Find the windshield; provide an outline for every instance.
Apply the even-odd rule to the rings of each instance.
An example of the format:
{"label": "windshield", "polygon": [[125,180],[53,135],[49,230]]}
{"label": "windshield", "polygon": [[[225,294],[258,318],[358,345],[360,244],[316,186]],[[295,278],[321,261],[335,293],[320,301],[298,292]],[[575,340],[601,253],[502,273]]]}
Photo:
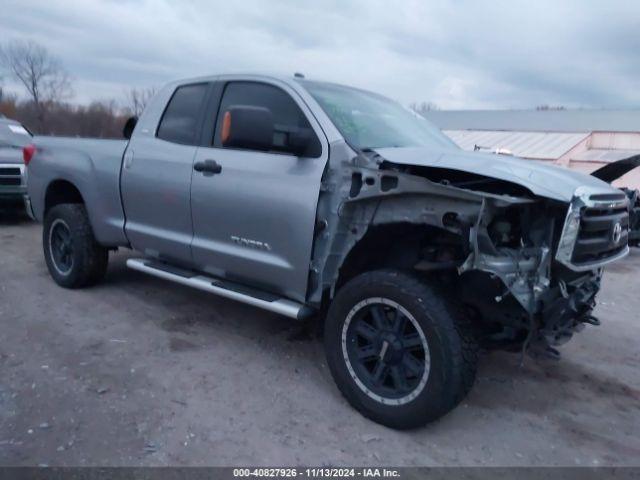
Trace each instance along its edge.
{"label": "windshield", "polygon": [[387,98],[377,94],[339,85],[316,82],[304,81],[303,85],[319,104],[351,146],[357,149],[399,147],[420,147],[459,148],[436,127],[416,113]]}
{"label": "windshield", "polygon": [[32,139],[31,135],[24,127],[19,124],[0,122],[0,147],[6,147],[21,148],[31,143]]}

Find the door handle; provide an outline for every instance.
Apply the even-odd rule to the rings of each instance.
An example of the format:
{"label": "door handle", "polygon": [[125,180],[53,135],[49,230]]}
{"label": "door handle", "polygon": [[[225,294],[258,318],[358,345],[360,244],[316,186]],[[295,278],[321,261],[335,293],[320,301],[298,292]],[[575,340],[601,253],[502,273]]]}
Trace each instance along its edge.
{"label": "door handle", "polygon": [[128,149],[126,154],[124,158],[124,165],[126,169],[128,169],[132,166],[134,158],[134,154],[133,150]]}
{"label": "door handle", "polygon": [[193,169],[198,172],[203,172],[201,173],[212,175],[216,174],[220,174],[222,170],[222,166],[214,160],[207,160],[203,161],[194,163]]}

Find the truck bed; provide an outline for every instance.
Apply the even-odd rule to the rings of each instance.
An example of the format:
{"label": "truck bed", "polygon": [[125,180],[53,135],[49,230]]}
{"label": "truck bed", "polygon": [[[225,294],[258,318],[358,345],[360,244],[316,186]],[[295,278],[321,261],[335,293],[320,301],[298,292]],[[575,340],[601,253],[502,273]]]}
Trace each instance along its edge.
{"label": "truck bed", "polygon": [[127,245],[127,241],[124,232],[124,214],[120,198],[120,172],[123,155],[127,145],[127,140],[108,140],[104,139],[38,136],[33,139],[39,154],[29,166],[29,192],[31,197],[34,215],[39,221],[43,220],[47,188],[51,183],[63,178],[75,185],[87,206],[96,237],[103,244],[109,246]]}

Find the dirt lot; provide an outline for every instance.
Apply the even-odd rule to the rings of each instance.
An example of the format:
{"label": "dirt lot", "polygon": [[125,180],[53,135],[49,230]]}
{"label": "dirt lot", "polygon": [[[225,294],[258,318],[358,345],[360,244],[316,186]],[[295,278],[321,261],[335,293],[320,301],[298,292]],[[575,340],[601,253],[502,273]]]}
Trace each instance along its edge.
{"label": "dirt lot", "polygon": [[113,255],[106,283],[86,291],[70,291],[59,288],[49,278],[40,252],[41,226],[5,216],[0,223],[0,465],[238,465],[242,464],[291,465],[640,465],[640,296],[640,250],[608,271],[597,313],[603,322],[602,327],[588,327],[563,349],[561,362],[527,360],[521,369],[518,355],[495,353],[483,356],[475,389],[459,408],[437,423],[413,432],[397,432],[372,423],[353,411],[339,395],[325,364],[320,343],[301,334],[300,327],[282,317],[128,271],[124,264],[129,252]]}

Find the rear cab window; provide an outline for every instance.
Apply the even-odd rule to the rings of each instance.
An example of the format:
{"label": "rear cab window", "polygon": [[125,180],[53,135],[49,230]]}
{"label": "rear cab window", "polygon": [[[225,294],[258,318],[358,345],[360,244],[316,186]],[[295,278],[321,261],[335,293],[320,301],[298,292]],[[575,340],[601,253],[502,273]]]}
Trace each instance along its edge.
{"label": "rear cab window", "polygon": [[2,122],[0,119],[0,147],[21,148],[31,143],[32,139],[31,133],[24,127],[18,123],[8,122]]}
{"label": "rear cab window", "polygon": [[[223,148],[221,137],[222,123],[225,112],[232,106],[251,106],[268,108],[272,113],[274,121],[274,132],[271,152],[276,153],[287,153],[287,144],[289,135],[301,129],[306,129],[313,131],[311,125],[303,112],[290,95],[279,87],[264,83],[252,81],[236,81],[226,84],[218,112],[214,136],[212,143],[214,147]],[[313,138],[303,156],[315,158],[321,156],[321,144],[314,132]]]}
{"label": "rear cab window", "polygon": [[160,121],[157,132],[157,138],[174,143],[189,145],[195,145],[199,144],[200,119],[209,87],[208,83],[197,84],[180,86],[176,89],[167,106]]}

